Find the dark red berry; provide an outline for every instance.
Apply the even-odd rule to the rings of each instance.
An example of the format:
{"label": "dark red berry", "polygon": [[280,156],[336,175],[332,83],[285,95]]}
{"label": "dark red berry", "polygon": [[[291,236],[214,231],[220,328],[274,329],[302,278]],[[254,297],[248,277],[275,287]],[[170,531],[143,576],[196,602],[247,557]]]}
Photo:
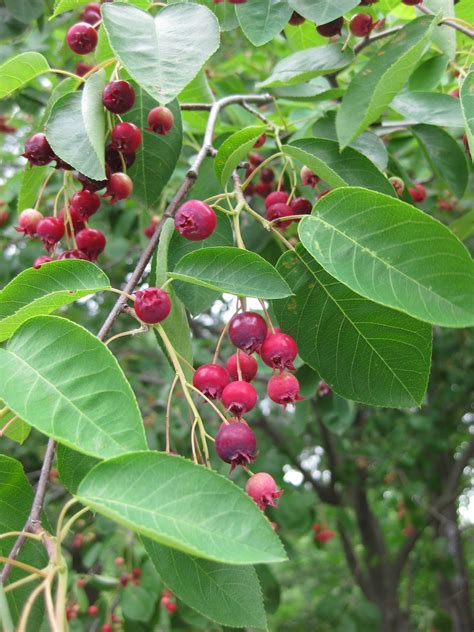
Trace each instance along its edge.
{"label": "dark red berry", "polygon": [[263,161],[263,156],[260,154],[256,152],[252,152],[248,154],[248,159],[251,165],[255,167],[260,165]]}
{"label": "dark red berry", "polygon": [[[286,204],[279,203],[273,205],[266,210],[266,217],[268,221],[272,221],[278,219],[290,216],[294,214],[292,207]],[[285,229],[292,223],[292,219],[288,221],[279,221],[275,223],[276,228]]]}
{"label": "dark red berry", "polygon": [[293,363],[298,353],[298,348],[296,343],[292,337],[286,334],[280,333],[275,333],[267,336],[261,348],[260,354],[263,362],[272,368],[282,370],[286,368],[293,370],[295,369]]}
{"label": "dark red berry", "polygon": [[102,253],[106,245],[106,239],[102,232],[96,229],[86,228],[77,233],[76,240],[77,248],[87,255],[90,260],[95,261],[100,253]]}
{"label": "dark red berry", "polygon": [[271,183],[274,179],[274,173],[272,169],[268,168],[263,168],[265,169],[262,169],[260,177],[261,181],[267,183]]}
{"label": "dark red berry", "polygon": [[95,50],[98,40],[98,36],[96,31],[91,24],[84,22],[80,22],[73,25],[67,32],[66,41],[70,49],[75,53],[79,55],[85,55]]}
{"label": "dark red berry", "polygon": [[332,189],[328,189],[323,191],[318,194],[318,199],[320,199],[325,196],[332,191],[330,190]]}
{"label": "dark red berry", "polygon": [[110,175],[107,181],[107,187],[106,191],[103,195],[104,198],[110,197],[110,204],[114,204],[118,201],[128,198],[131,194],[133,190],[133,182],[127,174],[118,172]]}
{"label": "dark red berry", "polygon": [[6,211],[0,211],[0,227],[4,226],[7,222],[9,218],[9,213]]}
{"label": "dark red berry", "polygon": [[343,17],[339,17],[339,18],[327,23],[317,26],[317,32],[321,35],[325,37],[332,37],[341,34],[344,21]]}
{"label": "dark red berry", "polygon": [[425,201],[426,197],[426,188],[421,183],[417,183],[413,186],[408,189],[410,195],[415,203],[421,203]]}
{"label": "dark red berry", "polygon": [[289,20],[289,24],[292,25],[300,25],[304,23],[305,22],[305,18],[299,14],[298,14],[295,10]]}
{"label": "dark red berry", "polygon": [[258,369],[258,364],[254,357],[239,350],[229,358],[226,364],[227,370],[232,380],[239,380],[238,366],[240,365],[241,379],[251,383],[257,373]]}
{"label": "dark red berry", "polygon": [[135,93],[133,87],[128,81],[118,80],[107,84],[103,92],[102,101],[106,109],[117,114],[122,114],[131,109],[135,101]]}
{"label": "dark red berry", "polygon": [[33,266],[35,269],[39,269],[42,265],[52,261],[54,260],[50,257],[46,255],[42,255],[37,258],[34,262]]}
{"label": "dark red berry", "polygon": [[312,210],[312,203],[307,199],[302,197],[298,197],[293,200],[290,205],[294,215],[311,214]]}
{"label": "dark red berry", "polygon": [[277,506],[276,500],[282,495],[283,491],[278,489],[272,476],[264,472],[260,472],[250,477],[246,485],[246,492],[255,502],[262,511],[269,505],[275,507]]}
{"label": "dark red berry", "polygon": [[228,0],[229,3],[234,4],[243,4],[247,2],[247,0]]}
{"label": "dark red berry", "polygon": [[265,144],[267,138],[265,133],[262,133],[257,139],[253,147],[257,149],[258,148],[259,148]]}
{"label": "dark red berry", "polygon": [[57,170],[72,171],[74,170],[74,167],[73,167],[67,163],[57,156],[56,155],[54,159],[56,162],[56,164],[54,168]]}
{"label": "dark red berry", "polygon": [[122,586],[126,587],[129,582],[130,578],[129,575],[124,575],[126,574],[119,576],[119,582]]}
{"label": "dark red berry", "polygon": [[158,107],[154,108],[149,112],[147,119],[148,126],[148,131],[152,131],[161,135],[167,135],[174,125],[174,117],[172,112],[167,108],[163,106]]}
{"label": "dark red berry", "polygon": [[39,166],[43,166],[48,164],[55,159],[55,155],[47,140],[45,135],[42,133],[36,133],[27,139],[25,146],[25,150],[22,155],[28,160],[31,165]]}
{"label": "dark red berry", "polygon": [[78,62],[76,65],[75,71],[77,75],[81,77],[88,73],[89,72],[95,67],[91,65],[84,62]]}
{"label": "dark red berry", "polygon": [[136,155],[134,152],[126,153],[120,152],[112,147],[112,144],[107,144],[105,151],[105,162],[111,173],[122,172],[124,168],[124,164],[127,169],[132,166],[136,159]]}
{"label": "dark red berry", "polygon": [[359,6],[369,6],[378,2],[380,0],[361,0],[359,4]]}
{"label": "dark red berry", "polygon": [[267,390],[269,398],[273,401],[284,406],[292,404],[296,401],[304,399],[299,394],[300,387],[297,378],[293,375],[289,373],[280,373],[282,374],[273,375],[268,382]]}
{"label": "dark red berry", "polygon": [[178,210],[175,217],[175,226],[178,232],[185,238],[192,241],[199,241],[205,239],[211,235],[216,227],[217,219],[215,212],[208,205],[201,201],[197,200],[189,200],[182,205]]}
{"label": "dark red berry", "polygon": [[80,17],[81,17],[82,22],[85,22],[93,26],[95,26],[101,19],[101,14],[95,11],[91,10],[86,10],[88,11],[83,11],[83,12]]}
{"label": "dark red berry", "polygon": [[260,181],[255,184],[255,193],[259,195],[264,198],[266,198],[272,191],[272,183],[270,182],[266,182]]}
{"label": "dark red berry", "polygon": [[206,364],[197,369],[193,376],[193,385],[207,397],[212,400],[220,399],[223,391],[230,381],[230,376],[225,368],[217,364]]}
{"label": "dark red berry", "polygon": [[101,190],[107,186],[107,180],[98,181],[87,177],[84,174],[78,173],[77,176],[78,181],[81,183],[84,189],[95,192]]}
{"label": "dark red berry", "polygon": [[113,627],[111,624],[107,624],[107,623],[102,625],[101,632],[113,632]]}
{"label": "dark red berry", "polygon": [[372,16],[364,13],[360,13],[355,15],[351,18],[349,27],[352,34],[358,37],[365,37],[370,33],[373,28],[373,20]]}
{"label": "dark red berry", "polygon": [[141,577],[142,571],[142,569],[138,567],[132,570],[132,574],[133,578],[137,579]]}
{"label": "dark red berry", "polygon": [[319,182],[320,178],[311,170],[304,165],[300,172],[300,175],[303,186],[310,186],[314,188]]}
{"label": "dark red berry", "polygon": [[267,335],[267,325],[264,319],[259,314],[252,312],[242,312],[233,316],[229,325],[229,336],[232,342],[235,346],[249,354],[259,350]]}
{"label": "dark red berry", "polygon": [[266,209],[267,209],[276,204],[285,204],[288,202],[289,194],[283,191],[277,191],[269,194],[265,199],[265,205]]}
{"label": "dark red berry", "polygon": [[114,126],[111,133],[111,141],[112,148],[122,152],[122,153],[127,154],[134,153],[141,144],[142,136],[140,129],[132,123],[124,122]]}
{"label": "dark red berry", "polygon": [[245,466],[256,458],[256,438],[254,433],[248,425],[242,421],[234,421],[229,423],[222,423],[218,432],[215,438],[215,448],[218,455],[224,462],[231,464],[231,473],[236,466],[241,465]]}
{"label": "dark red berry", "polygon": [[100,205],[100,198],[97,193],[86,190],[83,190],[75,193],[70,200],[70,208],[77,217],[83,220],[86,220],[92,216],[98,209]]}
{"label": "dark red berry", "polygon": [[71,249],[73,250],[68,250],[64,251],[58,255],[57,260],[70,259],[90,260],[89,259],[89,257],[83,252],[77,249]]}
{"label": "dark red berry", "polygon": [[58,217],[51,216],[43,219],[38,223],[36,232],[38,237],[42,240],[47,250],[51,250],[54,245],[61,240],[64,235],[65,229],[63,221]]}
{"label": "dark red berry", "polygon": [[257,402],[258,396],[256,389],[253,385],[246,381],[233,381],[225,387],[222,393],[222,401],[225,408],[239,418],[244,414],[248,412],[254,408]]}
{"label": "dark red berry", "polygon": [[136,291],[134,295],[135,296],[134,309],[139,319],[148,324],[155,324],[164,320],[170,312],[171,308],[171,302],[168,293],[159,288],[150,287],[144,290]]}
{"label": "dark red berry", "polygon": [[20,214],[18,220],[18,227],[16,227],[17,232],[22,232],[26,235],[32,236],[36,235],[37,231],[38,224],[43,220],[43,215],[38,211],[34,209],[24,209]]}
{"label": "dark red berry", "polygon": [[407,5],[412,6],[419,4],[421,4],[423,0],[402,0],[403,3]]}

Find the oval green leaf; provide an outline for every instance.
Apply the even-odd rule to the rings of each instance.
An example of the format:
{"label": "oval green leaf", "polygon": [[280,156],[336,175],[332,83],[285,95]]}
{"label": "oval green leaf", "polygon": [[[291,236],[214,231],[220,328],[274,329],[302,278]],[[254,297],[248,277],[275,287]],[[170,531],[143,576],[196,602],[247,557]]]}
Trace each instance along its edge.
{"label": "oval green leaf", "polygon": [[256,46],[260,46],[270,41],[283,30],[292,14],[292,9],[286,0],[253,0],[250,2],[237,5],[235,8],[238,20],[242,30],[251,43]]}
{"label": "oval green leaf", "polygon": [[430,122],[430,124],[448,127],[463,127],[464,123],[459,99],[443,93],[423,92],[405,92],[395,97],[391,105],[392,108],[406,118],[419,123]]}
{"label": "oval green leaf", "polygon": [[47,174],[48,170],[48,166],[33,166],[23,170],[21,177],[21,183],[17,201],[17,211],[20,213],[27,208],[32,208],[35,204],[42,184]]}
{"label": "oval green leaf", "polygon": [[462,84],[460,92],[460,99],[467,137],[470,150],[471,158],[474,162],[474,70],[471,70],[466,76]]}
{"label": "oval green leaf", "polygon": [[360,0],[289,0],[290,6],[301,15],[319,25],[329,22],[341,16],[355,7],[360,4]]}
{"label": "oval green leaf", "polygon": [[220,147],[216,155],[214,165],[216,176],[224,187],[232,173],[239,163],[248,153],[251,150],[257,139],[265,130],[265,126],[251,126],[234,133],[225,140]]}
{"label": "oval green leaf", "polygon": [[4,62],[0,67],[0,99],[5,98],[13,93],[18,89],[25,85],[35,78],[50,71],[50,67],[44,56],[36,52],[24,52]]}

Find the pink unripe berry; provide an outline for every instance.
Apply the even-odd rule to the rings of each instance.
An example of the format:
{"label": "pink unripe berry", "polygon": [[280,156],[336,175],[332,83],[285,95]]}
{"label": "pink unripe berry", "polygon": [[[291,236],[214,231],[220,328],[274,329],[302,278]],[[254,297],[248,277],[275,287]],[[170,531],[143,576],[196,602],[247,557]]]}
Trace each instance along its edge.
{"label": "pink unripe berry", "polygon": [[92,605],[90,606],[89,606],[87,611],[89,616],[95,617],[98,614],[99,610],[97,606],[96,605]]}
{"label": "pink unripe berry", "polygon": [[259,314],[252,312],[242,312],[233,316],[229,325],[229,336],[233,344],[238,348],[250,354],[259,350],[267,335],[267,325],[264,319]]}
{"label": "pink unripe berry", "polygon": [[111,133],[112,148],[126,154],[134,153],[140,145],[142,140],[142,135],[140,129],[132,123],[126,122],[122,122],[114,126]]}
{"label": "pink unripe berry", "polygon": [[405,189],[405,185],[404,181],[400,178],[395,176],[389,178],[389,180],[398,196],[398,198],[402,196]]}
{"label": "pink unripe berry", "polygon": [[25,145],[25,150],[22,155],[28,160],[31,165],[38,166],[43,166],[48,164],[57,157],[55,155],[44,133],[35,133],[26,140]]}
{"label": "pink unripe berry", "polygon": [[193,376],[193,385],[207,397],[211,400],[220,399],[223,391],[230,381],[230,377],[226,369],[220,365],[211,363],[209,364],[203,365],[197,369]]}
{"label": "pink unripe berry", "polygon": [[158,106],[150,111],[147,118],[148,127],[148,131],[152,131],[160,135],[167,135],[174,125],[174,117],[172,112],[166,107],[162,106]]}
{"label": "pink unripe berry", "polygon": [[231,356],[228,360],[226,366],[228,372],[232,380],[239,380],[238,369],[240,364],[241,379],[251,383],[257,373],[258,369],[258,364],[254,357],[239,350],[239,351]]}
{"label": "pink unripe berry", "polygon": [[277,506],[276,500],[282,495],[283,491],[278,489],[272,476],[264,472],[260,472],[250,477],[246,485],[246,492],[255,502],[262,511],[268,505],[275,507]]}
{"label": "pink unripe berry", "polygon": [[175,226],[177,231],[185,238],[192,241],[199,241],[205,239],[211,235],[215,229],[217,224],[217,218],[215,212],[204,202],[197,200],[189,200],[182,205],[178,210],[175,217]]}
{"label": "pink unripe berry", "polygon": [[[266,210],[266,219],[269,221],[279,220],[282,218],[292,216],[294,213],[291,207],[288,204],[278,203],[273,205]],[[292,222],[292,220],[287,221],[281,221],[275,222],[275,227],[283,230],[289,226]]]}
{"label": "pink unripe berry", "polygon": [[244,414],[248,412],[254,408],[257,402],[258,396],[256,389],[253,385],[246,381],[233,381],[226,386],[222,393],[222,402],[225,408],[239,418]]}
{"label": "pink unripe berry", "polygon": [[280,333],[275,333],[267,336],[263,344],[260,352],[262,360],[266,364],[272,368],[282,370],[286,368],[293,370],[295,369],[293,362],[298,353],[298,348],[296,343],[292,337],[286,334]]}
{"label": "pink unripe berry", "polygon": [[170,312],[171,308],[171,302],[168,293],[159,288],[148,288],[134,293],[135,299],[134,308],[138,318],[144,322],[150,324],[155,324],[164,320]]}
{"label": "pink unripe berry", "polygon": [[218,455],[224,462],[231,464],[230,472],[238,465],[247,465],[256,458],[256,439],[255,435],[249,426],[243,421],[235,421],[228,423],[222,423],[218,432],[215,438],[215,448]]}
{"label": "pink unripe berry", "polygon": [[103,624],[101,629],[102,631],[103,632],[113,632],[113,626],[110,624],[106,624],[108,623],[104,624]]}
{"label": "pink unripe berry", "polygon": [[319,183],[320,179],[312,170],[305,166],[303,166],[300,172],[301,181],[303,186],[309,186],[314,187]]}
{"label": "pink unripe berry", "polygon": [[294,215],[311,214],[312,210],[312,203],[307,199],[302,197],[298,197],[293,200],[290,205]]}
{"label": "pink unripe berry", "polygon": [[78,249],[85,253],[90,260],[95,261],[100,253],[102,253],[106,245],[106,239],[102,232],[96,229],[85,228],[76,234],[76,241]]}
{"label": "pink unripe berry", "polygon": [[22,232],[26,235],[32,236],[36,235],[37,229],[38,224],[43,220],[43,215],[38,211],[34,209],[24,209],[20,214],[18,220],[18,227],[16,227],[17,232]]}
{"label": "pink unripe berry", "polygon": [[51,216],[43,219],[38,223],[36,232],[38,237],[42,240],[48,251],[58,242],[59,242],[64,235],[65,229],[63,221],[58,217]]}
{"label": "pink unripe berry", "polygon": [[374,24],[372,16],[367,14],[362,13],[358,13],[351,18],[349,27],[352,34],[358,37],[365,37],[372,31]]}
{"label": "pink unripe berry", "polygon": [[91,24],[84,22],[80,22],[73,25],[67,32],[66,41],[69,48],[75,53],[79,55],[85,55],[95,50],[98,40],[98,36],[96,31]]}
{"label": "pink unripe berry", "polygon": [[111,81],[105,86],[102,97],[103,104],[106,109],[116,114],[122,114],[131,109],[135,101],[135,93],[133,87],[129,82],[123,80]]}
{"label": "pink unripe berry", "polygon": [[53,259],[46,255],[40,255],[34,262],[33,266],[35,269],[39,269],[42,265],[53,261]]}
{"label": "pink unripe berry", "polygon": [[273,401],[284,406],[292,404],[296,401],[304,399],[299,394],[300,387],[297,378],[293,375],[289,373],[280,373],[282,374],[273,375],[268,382],[267,390],[269,398]]}
{"label": "pink unripe berry", "polygon": [[426,188],[421,183],[417,183],[413,186],[408,189],[410,195],[415,203],[421,203],[425,201],[426,197]]}
{"label": "pink unripe berry", "polygon": [[79,218],[84,221],[93,215],[98,209],[100,205],[100,198],[97,193],[86,190],[75,192],[70,201],[70,208],[77,218]]}
{"label": "pink unripe berry", "polygon": [[107,187],[106,191],[103,195],[104,198],[110,197],[110,204],[114,204],[118,201],[128,198],[133,191],[133,183],[129,176],[124,173],[118,172],[110,175],[107,181]]}
{"label": "pink unripe berry", "polygon": [[287,204],[289,196],[285,191],[276,191],[269,194],[265,199],[265,206],[267,210],[272,206],[276,204]]}

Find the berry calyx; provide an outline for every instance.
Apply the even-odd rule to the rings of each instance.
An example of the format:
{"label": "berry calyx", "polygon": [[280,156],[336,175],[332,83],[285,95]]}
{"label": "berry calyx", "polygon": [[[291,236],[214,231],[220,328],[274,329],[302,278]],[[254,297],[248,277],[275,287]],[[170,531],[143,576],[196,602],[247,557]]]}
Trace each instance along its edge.
{"label": "berry calyx", "polygon": [[300,172],[300,176],[303,186],[310,186],[313,188],[319,183],[320,179],[312,170],[305,166],[303,166]]}
{"label": "berry calyx", "polygon": [[97,193],[86,190],[75,192],[70,201],[70,209],[78,219],[84,221],[90,218],[98,209],[100,205],[100,198]]}
{"label": "berry calyx", "polygon": [[25,146],[25,150],[22,156],[26,158],[31,165],[38,166],[43,166],[48,164],[55,159],[55,155],[46,138],[45,134],[41,133],[35,133],[27,139]]}
{"label": "berry calyx", "polygon": [[100,253],[105,249],[106,243],[106,239],[102,232],[96,229],[85,228],[76,234],[76,243],[79,250],[86,254],[91,261],[95,261]]}
{"label": "berry calyx", "polygon": [[285,406],[287,405],[303,399],[299,394],[300,387],[297,378],[293,375],[289,373],[281,373],[271,377],[268,383],[267,392],[271,400],[278,404]]}
{"label": "berry calyx", "polygon": [[96,31],[90,23],[86,22],[80,22],[73,25],[67,32],[66,41],[69,48],[75,53],[79,55],[85,55],[90,53],[95,50],[98,40],[98,36]]}
{"label": "berry calyx", "polygon": [[277,506],[276,500],[283,494],[283,490],[278,490],[275,482],[272,476],[265,472],[259,472],[248,479],[246,486],[246,492],[255,502],[260,509],[263,510],[269,505],[275,507]]}
{"label": "berry calyx", "polygon": [[269,194],[265,199],[265,206],[267,210],[272,206],[276,204],[287,204],[289,196],[285,191],[276,191]]}
{"label": "berry calyx", "polygon": [[239,380],[238,366],[240,365],[241,379],[251,383],[257,373],[258,369],[258,364],[254,357],[239,350],[239,351],[231,356],[226,363],[226,368],[232,380]]}
{"label": "berry calyx", "polygon": [[245,466],[249,463],[255,460],[257,451],[256,448],[256,438],[254,433],[248,425],[243,421],[233,421],[229,423],[222,423],[218,432],[215,438],[215,448],[218,456],[225,462],[231,464],[230,473],[239,465]]}
{"label": "berry calyx", "polygon": [[198,200],[189,200],[182,205],[178,210],[175,217],[175,226],[178,232],[185,238],[192,241],[199,241],[205,239],[211,235],[216,227],[217,223],[217,218],[213,209],[203,202]]}
{"label": "berry calyx", "polygon": [[22,211],[19,216],[18,221],[18,225],[15,231],[22,232],[26,235],[32,236],[36,235],[37,231],[38,224],[44,219],[42,213],[41,213],[35,209],[30,208]]}
{"label": "berry calyx", "polygon": [[110,204],[113,204],[130,196],[133,190],[133,183],[129,176],[124,173],[118,172],[110,175],[107,181],[107,186],[106,191],[103,195],[104,198],[110,197]]}
{"label": "berry calyx", "polygon": [[344,21],[343,17],[339,17],[339,18],[324,24],[317,26],[316,31],[321,35],[329,38],[341,34],[343,25],[344,25]]}
{"label": "berry calyx", "polygon": [[167,108],[163,106],[153,108],[149,113],[147,119],[148,127],[147,129],[160,135],[167,135],[174,125],[174,117],[172,112]]}
{"label": "berry calyx", "polygon": [[290,205],[293,213],[295,215],[307,214],[311,214],[312,210],[312,203],[307,199],[302,197],[298,197],[293,200]]}
{"label": "berry calyx", "polygon": [[47,250],[51,250],[57,242],[59,242],[64,235],[65,229],[63,221],[58,217],[51,216],[43,219],[38,223],[36,231],[37,236],[42,240]]}
{"label": "berry calyx", "polygon": [[122,114],[131,109],[135,101],[135,93],[133,87],[129,82],[122,80],[116,80],[108,83],[104,89],[102,97],[102,102],[106,109],[116,114]]}
{"label": "berry calyx", "polygon": [[233,381],[225,387],[222,393],[222,401],[225,408],[239,418],[244,414],[248,412],[254,408],[257,402],[258,396],[256,389],[253,385],[246,381]]}
{"label": "berry calyx", "polygon": [[37,258],[33,264],[33,268],[38,269],[44,264],[49,263],[47,262],[51,262],[54,260],[52,258],[46,255],[42,255],[38,257]]}
{"label": "berry calyx", "polygon": [[296,26],[303,24],[305,22],[305,18],[299,14],[295,11],[294,11],[290,18],[288,23],[291,25]]}
{"label": "berry calyx", "polygon": [[416,183],[414,186],[409,188],[408,191],[414,203],[421,203],[425,201],[426,197],[426,188],[421,183]]}
{"label": "berry calyx", "polygon": [[259,350],[267,335],[267,325],[264,319],[259,314],[252,312],[242,312],[233,316],[229,325],[229,336],[233,345],[249,354]]}
{"label": "berry calyx", "polygon": [[[270,221],[294,215],[292,207],[286,204],[279,203],[273,205],[266,210],[266,219]],[[292,219],[288,221],[279,221],[275,223],[277,228],[284,229],[288,227],[292,223]]]}
{"label": "berry calyx", "polygon": [[203,365],[197,369],[193,376],[193,385],[209,399],[212,400],[220,399],[223,391],[230,381],[230,377],[226,369],[218,364],[211,363],[209,364]]}
{"label": "berry calyx", "polygon": [[170,312],[171,308],[171,302],[168,293],[161,289],[152,287],[144,290],[136,291],[134,295],[135,299],[134,306],[135,312],[139,319],[144,322],[150,324],[155,324],[164,320]]}
{"label": "berry calyx", "polygon": [[140,129],[132,123],[124,122],[114,126],[111,133],[111,142],[112,148],[126,154],[134,153],[140,145],[142,140],[142,135]]}
{"label": "berry calyx", "polygon": [[257,139],[253,146],[255,149],[259,148],[265,144],[267,138],[265,133],[262,133]]}
{"label": "berry calyx", "polygon": [[374,27],[374,22],[372,16],[367,14],[362,13],[358,13],[352,17],[350,21],[349,28],[352,34],[358,37],[365,37],[371,32]]}
{"label": "berry calyx", "polygon": [[298,348],[296,343],[292,337],[283,333],[275,333],[267,336],[261,348],[260,354],[264,363],[271,368],[283,370],[287,368],[291,370],[295,370],[293,362],[298,353]]}

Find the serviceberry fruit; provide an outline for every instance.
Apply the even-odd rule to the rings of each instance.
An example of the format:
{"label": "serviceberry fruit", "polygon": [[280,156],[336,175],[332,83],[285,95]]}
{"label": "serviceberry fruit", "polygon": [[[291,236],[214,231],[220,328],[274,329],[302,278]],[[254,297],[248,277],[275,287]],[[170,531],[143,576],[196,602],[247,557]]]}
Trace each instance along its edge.
{"label": "serviceberry fruit", "polygon": [[123,172],[123,164],[127,168],[131,167],[135,161],[137,155],[133,152],[128,153],[120,152],[112,147],[112,144],[109,143],[105,149],[105,161],[107,166],[111,173]]}
{"label": "serviceberry fruit", "polygon": [[374,24],[372,16],[367,14],[362,13],[358,13],[351,18],[349,27],[352,34],[358,37],[364,37],[368,35],[372,30],[374,28]]}
{"label": "serviceberry fruit", "polygon": [[103,104],[106,109],[116,114],[122,114],[131,109],[135,101],[135,93],[133,87],[129,82],[122,80],[117,80],[109,83],[105,86],[102,97]]}
{"label": "serviceberry fruit", "polygon": [[103,624],[101,630],[101,632],[113,632],[113,626],[110,624]]}
{"label": "serviceberry fruit", "polygon": [[307,166],[303,166],[300,172],[301,181],[303,186],[310,186],[314,188],[319,182],[320,178],[311,170]]}
{"label": "serviceberry fruit", "polygon": [[248,382],[243,380],[241,381],[233,381],[225,387],[222,393],[222,400],[224,407],[238,418],[253,409],[257,403],[258,395],[254,386]]}
{"label": "serviceberry fruit", "polygon": [[267,390],[269,398],[273,401],[284,406],[292,404],[296,401],[304,399],[299,394],[300,387],[297,378],[293,375],[289,373],[280,373],[282,374],[273,375],[268,382]]}
{"label": "serviceberry fruit", "polygon": [[104,198],[110,197],[110,204],[113,204],[130,196],[133,190],[133,183],[129,176],[124,173],[118,172],[110,175],[107,181],[107,187],[106,191],[103,195]]}
{"label": "serviceberry fruit", "polygon": [[42,265],[52,261],[54,260],[50,257],[46,255],[41,255],[35,260],[33,266],[35,269],[39,269]]}
{"label": "serviceberry fruit", "polygon": [[267,183],[271,183],[274,179],[274,173],[272,169],[268,168],[264,168],[261,172],[260,177],[261,181]]}
{"label": "serviceberry fruit", "polygon": [[258,148],[259,148],[265,144],[267,138],[265,133],[262,133],[257,139],[253,147],[257,149]]}
{"label": "serviceberry fruit", "polygon": [[299,14],[295,11],[294,11],[289,20],[289,24],[292,25],[300,25],[304,23],[305,22],[305,18]]}
{"label": "serviceberry fruit", "polygon": [[290,205],[293,215],[311,214],[312,210],[312,203],[307,199],[302,197],[298,197],[293,200]]}
{"label": "serviceberry fruit", "polygon": [[256,458],[256,438],[254,433],[248,425],[243,421],[232,421],[229,423],[222,423],[218,432],[215,438],[215,448],[218,456],[225,462],[231,464],[230,472],[239,465],[245,466]]}
{"label": "serviceberry fruit", "polygon": [[84,221],[90,218],[98,209],[100,205],[100,198],[97,193],[86,190],[75,192],[70,201],[70,210],[75,213],[76,217]]}
{"label": "serviceberry fruit", "polygon": [[150,287],[144,290],[136,291],[134,295],[135,299],[134,306],[135,312],[140,320],[149,324],[155,324],[164,320],[170,312],[171,308],[171,302],[168,293],[159,288]]}
{"label": "serviceberry fruit", "polygon": [[76,242],[78,249],[85,253],[90,260],[95,261],[100,253],[102,253],[106,245],[106,239],[102,232],[96,229],[85,228],[76,234]]}
{"label": "serviceberry fruit", "polygon": [[[294,215],[292,208],[286,204],[279,203],[273,205],[266,210],[266,219],[270,221]],[[292,223],[292,219],[288,221],[280,221],[275,223],[275,228],[285,229]]]}
{"label": "serviceberry fruit", "polygon": [[167,108],[163,106],[158,106],[150,111],[147,118],[148,130],[156,133],[160,135],[167,135],[174,125],[174,117],[172,112]]}
{"label": "serviceberry fruit", "polygon": [[87,611],[89,616],[95,617],[98,614],[99,610],[97,606],[96,605],[92,605],[90,606],[89,606]]}
{"label": "serviceberry fruit", "polygon": [[[85,225],[83,216],[78,215],[77,211],[69,207],[69,221],[66,215],[66,212],[64,208],[62,208],[58,216],[64,223],[66,236],[71,239],[73,233],[75,234],[86,227]],[[72,224],[72,232],[71,229],[71,222]]]}
{"label": "serviceberry fruit", "polygon": [[193,376],[193,385],[208,398],[212,400],[220,399],[223,391],[230,381],[230,376],[225,368],[217,364],[212,363],[210,364],[203,365],[197,369]]}
{"label": "serviceberry fruit", "polygon": [[255,167],[259,166],[263,161],[263,156],[260,154],[256,152],[252,152],[248,154],[248,159],[251,165]]}
{"label": "serviceberry fruit", "polygon": [[276,483],[271,475],[265,472],[259,472],[248,479],[246,486],[246,492],[255,502],[260,509],[263,510],[269,505],[275,507],[277,506],[276,500],[282,495],[283,491],[277,489]]}
{"label": "serviceberry fruit", "polygon": [[93,26],[95,26],[101,19],[101,14],[93,10],[87,10],[83,11],[80,17],[82,22],[85,22]]}
{"label": "serviceberry fruit", "polygon": [[251,383],[257,373],[258,369],[258,364],[254,357],[239,350],[239,351],[231,356],[226,363],[226,368],[232,380],[239,380],[238,368],[240,365],[241,379]]}
{"label": "serviceberry fruit", "polygon": [[265,199],[265,206],[267,210],[272,206],[276,204],[285,204],[288,202],[289,194],[283,191],[277,191],[269,194]]}
{"label": "serviceberry fruit", "polygon": [[252,312],[242,312],[233,316],[229,325],[229,336],[233,345],[249,354],[259,350],[267,335],[267,325],[264,319],[259,314]]}
{"label": "serviceberry fruit", "polygon": [[65,229],[63,221],[58,217],[51,216],[43,219],[38,223],[36,231],[37,236],[42,240],[47,250],[51,250],[56,243],[59,242],[64,235]]}
{"label": "serviceberry fruit", "polygon": [[344,21],[343,17],[339,17],[339,18],[324,24],[317,26],[316,31],[321,35],[329,38],[341,34],[343,25],[344,25]]}
{"label": "serviceberry fruit", "polygon": [[84,62],[78,62],[75,68],[75,72],[78,76],[82,77],[94,68],[95,67],[91,65]]}
{"label": "serviceberry fruit", "polygon": [[280,369],[281,371],[287,368],[291,370],[295,370],[293,362],[298,353],[298,348],[296,343],[292,337],[283,333],[275,333],[267,336],[261,348],[260,353],[263,362],[273,369]]}
{"label": "serviceberry fruit", "polygon": [[9,213],[6,211],[0,211],[0,227],[4,226],[7,222],[9,218]]}
{"label": "serviceberry fruit", "polygon": [[36,133],[27,139],[25,146],[25,150],[22,156],[26,158],[32,166],[43,166],[48,164],[55,159],[55,155],[47,140],[45,135],[42,133]]}
{"label": "serviceberry fruit", "polygon": [[269,182],[260,181],[255,184],[255,193],[259,195],[264,198],[266,198],[272,191],[272,184],[273,183]]}
{"label": "serviceberry fruit", "polygon": [[126,154],[134,153],[140,145],[142,140],[142,135],[140,129],[132,123],[126,122],[115,125],[111,132],[111,142],[112,148]]}
{"label": "serviceberry fruit", "polygon": [[405,189],[405,185],[404,181],[400,178],[395,176],[389,178],[389,180],[393,187],[399,198],[403,195]]}
{"label": "serviceberry fruit", "polygon": [[77,179],[83,187],[83,189],[94,192],[101,190],[107,186],[107,180],[98,181],[87,177],[83,174],[79,173],[77,175]]}
{"label": "serviceberry fruit", "polygon": [[77,249],[71,249],[73,250],[68,250],[64,251],[58,255],[57,260],[70,259],[90,260],[89,259],[89,257],[83,252]]}
{"label": "serviceberry fruit", "polygon": [[18,227],[16,227],[17,232],[22,232],[26,235],[32,236],[36,235],[37,231],[38,224],[44,219],[42,213],[34,209],[30,208],[22,211],[19,216],[18,221]]}
{"label": "serviceberry fruit", "polygon": [[425,201],[426,197],[426,188],[421,183],[416,183],[414,186],[409,188],[408,191],[414,203],[421,203]]}
{"label": "serviceberry fruit", "polygon": [[199,241],[205,239],[211,235],[216,227],[217,223],[217,218],[213,209],[203,202],[198,200],[187,200],[178,210],[175,217],[175,226],[177,231],[185,238],[192,241]]}
{"label": "serviceberry fruit", "polygon": [[96,31],[91,24],[84,22],[80,22],[73,25],[67,32],[66,41],[69,48],[75,53],[79,55],[85,55],[90,53],[95,50],[98,40],[98,36]]}

